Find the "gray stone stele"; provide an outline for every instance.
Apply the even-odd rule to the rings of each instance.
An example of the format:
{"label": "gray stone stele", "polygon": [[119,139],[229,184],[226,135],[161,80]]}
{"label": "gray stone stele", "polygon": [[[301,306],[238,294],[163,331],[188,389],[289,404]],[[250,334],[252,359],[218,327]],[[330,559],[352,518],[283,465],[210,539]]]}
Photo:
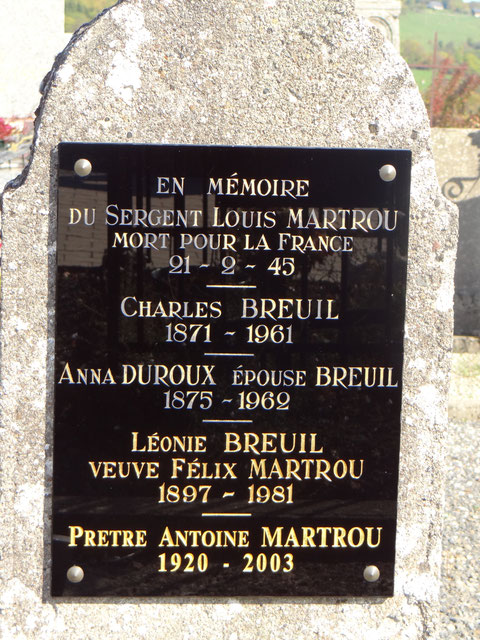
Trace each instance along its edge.
{"label": "gray stone stele", "polygon": [[[373,26],[355,16],[351,0],[241,0],[124,0],[78,31],[56,62],[47,83],[37,119],[33,158],[25,173],[3,194],[3,225],[1,361],[3,480],[1,510],[1,602],[4,638],[108,638],[243,639],[412,639],[434,637],[439,581],[444,445],[452,327],[453,274],[456,244],[456,212],[440,194],[429,144],[429,128],[423,105],[406,64]],[[55,212],[57,145],[63,141],[379,148],[407,148],[413,151],[408,287],[395,597],[385,599],[265,598],[155,599],[128,601],[102,599],[55,601],[49,597],[49,558],[54,330]]]}
{"label": "gray stone stele", "polygon": [[[468,336],[480,338],[480,227],[478,223],[480,204],[480,131],[473,129],[439,129],[432,129],[432,143],[436,164],[437,175],[443,192],[447,197],[456,203],[459,209],[459,229],[458,246],[455,276],[454,318],[454,335],[459,336]],[[474,348],[474,339],[469,344]]]}

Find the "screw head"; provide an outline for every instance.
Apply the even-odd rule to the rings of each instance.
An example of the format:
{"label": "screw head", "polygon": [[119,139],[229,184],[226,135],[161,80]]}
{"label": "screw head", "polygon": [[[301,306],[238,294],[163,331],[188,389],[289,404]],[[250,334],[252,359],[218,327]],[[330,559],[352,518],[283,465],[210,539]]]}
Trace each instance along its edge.
{"label": "screw head", "polygon": [[90,174],[92,170],[92,166],[89,160],[85,159],[86,158],[81,158],[76,161],[74,165],[74,170],[77,175],[81,177],[84,177]]}
{"label": "screw head", "polygon": [[380,178],[385,182],[389,182],[393,181],[396,177],[396,170],[394,166],[389,164],[382,166],[379,171]]}
{"label": "screw head", "polygon": [[67,578],[70,582],[74,583],[78,583],[82,581],[84,577],[84,572],[82,568],[76,565],[73,565],[68,569],[67,574]]}
{"label": "screw head", "polygon": [[375,582],[378,580],[380,576],[380,572],[378,568],[374,565],[368,565],[364,570],[363,575],[364,579],[368,582]]}

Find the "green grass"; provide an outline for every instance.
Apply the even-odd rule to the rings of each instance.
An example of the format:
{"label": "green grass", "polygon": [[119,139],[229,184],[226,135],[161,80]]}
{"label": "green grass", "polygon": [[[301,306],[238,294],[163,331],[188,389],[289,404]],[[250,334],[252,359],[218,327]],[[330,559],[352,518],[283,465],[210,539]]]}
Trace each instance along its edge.
{"label": "green grass", "polygon": [[106,8],[112,6],[118,0],[65,0],[65,23],[64,25],[66,33],[72,33],[83,24],[92,20],[95,16]]}
{"label": "green grass", "polygon": [[458,376],[471,378],[476,377],[480,377],[480,353],[454,353],[452,356],[452,367],[454,374]]}
{"label": "green grass", "polygon": [[[400,37],[403,44],[402,52],[410,64],[433,62],[433,52],[435,33],[438,33],[438,44],[439,60],[448,55],[454,64],[468,63],[470,72],[480,73],[480,49],[468,45],[467,40],[472,45],[480,44],[480,19],[474,17],[470,14],[455,13],[450,11],[437,11],[425,9],[421,11],[404,11],[400,17]],[[424,96],[427,95],[432,81],[432,69],[412,69],[417,85]],[[477,89],[468,99],[465,113],[472,113],[477,112],[480,99],[480,93]]]}
{"label": "green grass", "polygon": [[426,10],[422,12],[410,11],[400,14],[400,35],[402,40],[417,40],[428,50],[433,50],[434,34],[438,32],[438,40],[444,45],[451,41],[457,46],[466,42],[469,38],[475,42],[480,42],[480,19],[469,15],[444,11]]}
{"label": "green grass", "polygon": [[432,80],[432,71],[428,69],[412,69],[412,70],[416,83],[422,93],[430,87]]}

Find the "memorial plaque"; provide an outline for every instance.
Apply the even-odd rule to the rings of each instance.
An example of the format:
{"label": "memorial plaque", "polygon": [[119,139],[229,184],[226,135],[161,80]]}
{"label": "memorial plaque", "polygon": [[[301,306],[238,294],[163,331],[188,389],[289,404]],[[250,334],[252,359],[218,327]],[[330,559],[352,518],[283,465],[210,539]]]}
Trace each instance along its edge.
{"label": "memorial plaque", "polygon": [[393,594],[410,178],[410,151],[131,145],[63,143],[59,148],[57,257],[52,594],[56,596],[388,596]]}

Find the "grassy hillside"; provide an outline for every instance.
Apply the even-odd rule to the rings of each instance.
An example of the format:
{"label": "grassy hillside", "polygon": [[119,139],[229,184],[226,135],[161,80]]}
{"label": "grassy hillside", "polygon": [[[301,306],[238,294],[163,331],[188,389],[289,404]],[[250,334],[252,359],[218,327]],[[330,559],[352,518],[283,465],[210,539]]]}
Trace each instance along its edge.
{"label": "grassy hillside", "polygon": [[[472,71],[480,73],[480,20],[470,15],[444,11],[425,10],[421,11],[409,11],[404,9],[400,18],[400,33],[402,54],[410,65],[421,64],[428,64],[432,63],[435,34],[438,33],[438,46],[439,58],[449,56],[455,64],[467,63]],[[420,88],[423,89],[430,84],[432,75],[431,70],[415,69],[414,74]]]}
{"label": "grassy hillside", "polygon": [[435,31],[438,32],[438,39],[444,43],[451,42],[458,46],[470,39],[479,42],[480,40],[480,19],[469,15],[461,14],[445,11],[426,10],[422,12],[413,11],[403,12],[400,17],[400,32],[402,40],[407,39],[416,40],[425,44],[429,43],[433,45]]}
{"label": "grassy hillside", "polygon": [[413,69],[416,81],[427,103],[435,94],[435,104],[439,105],[439,96],[443,96],[444,106],[438,106],[442,113],[438,117],[439,126],[470,126],[472,117],[476,118],[480,108],[480,20],[469,14],[463,14],[450,11],[437,11],[425,9],[415,11],[404,8],[400,21],[401,53],[411,66],[432,65],[435,34],[438,33],[438,62],[444,61],[450,67],[465,65],[465,71],[451,71],[444,75],[440,71],[436,78],[436,87],[433,95],[430,89],[433,74],[431,69]]}
{"label": "grassy hillside", "polygon": [[65,0],[65,32],[70,33],[74,32],[78,27],[94,18],[102,10],[115,4],[116,0]]}
{"label": "grassy hillside", "polygon": [[414,11],[402,12],[400,19],[400,32],[401,40],[415,40],[423,44],[426,49],[428,44],[431,50],[433,46],[435,32],[437,32],[439,41],[444,45],[450,42],[457,46],[462,45],[469,40],[480,42],[480,19],[473,16],[446,11],[427,10],[421,11]]}
{"label": "grassy hillside", "polygon": [[463,49],[467,42],[477,43],[480,47],[480,18],[474,18],[473,16],[449,11],[434,11],[430,9],[422,11],[403,11],[400,17],[400,38],[402,42],[406,40],[415,40],[420,43],[428,53],[432,55],[435,32],[437,32],[440,49],[445,50],[450,42],[453,47]]}

